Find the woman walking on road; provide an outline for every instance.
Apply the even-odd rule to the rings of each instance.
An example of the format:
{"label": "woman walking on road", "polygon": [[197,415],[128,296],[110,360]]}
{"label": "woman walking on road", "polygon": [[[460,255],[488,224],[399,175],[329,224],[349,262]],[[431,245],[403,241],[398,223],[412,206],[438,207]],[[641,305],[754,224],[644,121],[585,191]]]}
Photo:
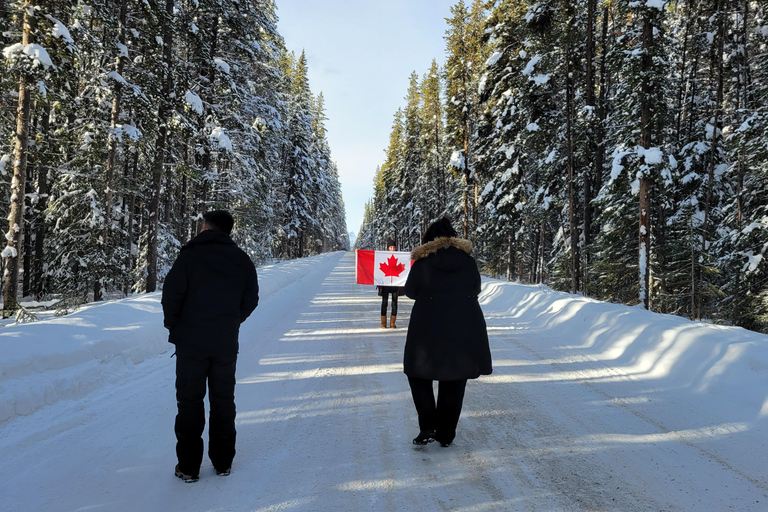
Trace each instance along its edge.
{"label": "woman walking on road", "polygon": [[[472,245],[468,240],[459,239],[448,218],[444,217],[430,226],[423,237],[423,244],[412,252],[413,263],[405,287],[405,294],[415,300],[409,323],[404,356],[404,371],[408,378],[417,412],[420,432],[412,443],[423,446],[435,439],[445,448],[455,439],[456,428],[461,411],[467,380],[492,373],[491,357],[485,321],[477,299],[480,292],[480,276],[475,260],[471,255]],[[434,396],[433,380],[439,381],[437,403]]]}
{"label": "woman walking on road", "polygon": [[[402,287],[390,286],[378,286],[378,294],[382,297],[381,310],[381,328],[387,328],[387,319],[388,299],[391,294],[392,300],[392,304],[390,322],[390,328],[396,328],[396,320],[398,305],[398,295],[402,294]],[[396,242],[392,239],[387,240],[387,250],[392,252],[397,251]]]}

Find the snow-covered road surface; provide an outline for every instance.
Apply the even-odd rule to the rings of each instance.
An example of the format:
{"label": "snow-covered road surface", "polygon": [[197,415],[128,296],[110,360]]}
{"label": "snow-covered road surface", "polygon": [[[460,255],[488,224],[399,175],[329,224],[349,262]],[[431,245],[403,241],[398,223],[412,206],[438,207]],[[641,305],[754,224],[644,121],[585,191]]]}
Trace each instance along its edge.
{"label": "snow-covered road surface", "polygon": [[[379,329],[379,300],[373,288],[354,284],[354,253],[340,253],[316,260],[315,268],[298,280],[267,296],[242,328],[236,388],[238,447],[231,476],[217,477],[206,456],[198,484],[185,484],[174,477],[174,363],[169,352],[140,363],[133,372],[76,400],[62,400],[0,424],[0,511],[33,511],[440,511],[681,511],[768,510],[766,411],[694,390],[670,368],[655,377],[654,369],[635,371],[647,354],[627,346],[613,354],[621,338],[606,348],[596,332],[590,344],[566,322],[558,328],[551,319],[535,323],[510,305],[504,288],[494,281],[486,282],[481,300],[488,321],[495,374],[469,383],[456,440],[451,447],[414,447],[410,442],[419,430],[401,360],[412,301],[401,299],[397,330]],[[572,299],[567,306],[604,307],[620,312],[622,307]],[[677,345],[656,352],[656,366]],[[745,332],[747,342],[767,339]],[[585,321],[584,330],[601,328]],[[765,398],[768,388],[752,392]]]}

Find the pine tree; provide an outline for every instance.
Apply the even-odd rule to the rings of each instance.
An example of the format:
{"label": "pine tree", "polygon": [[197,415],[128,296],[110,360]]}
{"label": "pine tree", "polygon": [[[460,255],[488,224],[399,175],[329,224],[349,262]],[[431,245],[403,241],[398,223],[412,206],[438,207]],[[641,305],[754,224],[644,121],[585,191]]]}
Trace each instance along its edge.
{"label": "pine tree", "polygon": [[444,147],[444,141],[443,104],[441,98],[441,71],[434,59],[429,72],[424,76],[420,85],[421,106],[420,115],[423,123],[420,144],[424,151],[420,179],[417,183],[417,187],[423,199],[423,208],[425,212],[426,224],[430,224],[448,212],[447,203],[448,199],[446,174],[447,160]]}
{"label": "pine tree", "polygon": [[[480,114],[478,84],[483,63],[487,57],[487,48],[482,42],[485,9],[479,0],[474,1],[470,11],[461,0],[451,10],[452,17],[447,19],[448,27],[445,38],[448,55],[445,68],[447,96],[446,111],[446,138],[452,152],[450,163],[455,172],[463,174],[462,208],[460,212],[463,226],[463,235],[466,239],[470,233],[470,216],[476,221],[476,216],[470,213],[470,199],[473,193],[476,200],[477,178],[473,170],[475,158],[474,148],[475,142],[473,138]],[[475,200],[473,209],[476,213],[477,205]]]}
{"label": "pine tree", "polygon": [[[10,185],[10,207],[8,215],[9,228],[6,234],[7,245],[2,252],[2,258],[4,262],[4,295],[3,318],[9,317],[18,307],[17,303],[19,272],[21,267],[27,171],[29,140],[29,130],[32,89],[35,79],[34,67],[50,67],[47,54],[43,48],[33,42],[37,31],[37,20],[34,10],[35,4],[34,0],[25,0],[21,5],[21,12],[18,17],[22,25],[22,42],[3,50],[7,60],[12,61],[16,70],[18,89],[18,106],[16,116],[16,125],[13,156],[13,172]],[[40,53],[35,57],[35,51]]]}
{"label": "pine tree", "polygon": [[401,194],[399,201],[403,208],[397,213],[407,221],[397,234],[401,245],[414,247],[418,246],[429,219],[429,213],[425,209],[427,191],[418,188],[420,174],[422,170],[424,161],[424,151],[422,147],[422,134],[424,122],[421,113],[421,99],[418,74],[414,71],[411,75],[406,100],[406,105],[403,112],[403,148],[402,162],[397,180],[397,187]]}

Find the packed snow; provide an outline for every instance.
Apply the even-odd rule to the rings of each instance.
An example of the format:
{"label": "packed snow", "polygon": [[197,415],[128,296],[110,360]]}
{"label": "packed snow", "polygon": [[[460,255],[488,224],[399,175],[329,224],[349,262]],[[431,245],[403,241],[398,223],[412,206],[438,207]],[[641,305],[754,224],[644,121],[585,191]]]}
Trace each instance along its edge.
{"label": "packed snow", "polygon": [[136,141],[140,140],[142,137],[142,132],[134,126],[126,124],[117,124],[115,126],[114,133],[116,138],[121,141],[124,134],[128,136],[131,140]]}
{"label": "packed snow", "polygon": [[7,165],[11,160],[11,155],[9,154],[3,154],[0,158],[0,174],[4,174],[3,175],[7,174]]}
{"label": "packed snow", "polygon": [[218,69],[220,69],[223,73],[228,74],[230,74],[230,67],[228,63],[223,60],[219,58],[214,58],[213,60]]}
{"label": "packed snow", "polygon": [[232,151],[232,144],[231,140],[222,127],[216,127],[211,131],[210,138],[216,141],[218,148],[223,149],[227,151]]}
{"label": "packed snow", "polygon": [[49,15],[45,15],[46,18],[53,23],[53,27],[51,29],[51,34],[56,38],[61,38],[66,42],[70,44],[74,44],[74,41],[69,31],[63,23],[57,19]]}
{"label": "packed snow", "polygon": [[646,165],[657,165],[662,163],[663,159],[663,154],[660,148],[655,147],[644,149],[646,148],[638,147],[638,155],[642,156]]}
{"label": "packed snow", "polygon": [[203,115],[203,103],[201,98],[196,94],[188,90],[185,95],[185,99],[190,108],[195,111],[199,115]]}
{"label": "packed snow", "polygon": [[535,68],[536,64],[541,60],[541,56],[540,55],[536,55],[530,59],[523,71],[524,76],[531,76]]}
{"label": "packed snow", "polygon": [[163,325],[158,293],[85,306],[68,316],[0,327],[0,448],[3,510],[182,511],[452,510],[456,511],[687,510],[764,510],[768,499],[768,420],[768,337],[738,328],[712,325],[505,281],[484,279],[480,301],[486,317],[494,360],[494,373],[469,383],[457,438],[451,447],[414,447],[409,440],[419,432],[401,359],[412,301],[402,298],[397,330],[379,328],[379,301],[374,288],[354,284],[354,253],[336,253],[259,268],[261,303],[242,327],[237,375],[238,451],[230,477],[217,477],[206,457],[198,484],[185,484],[174,477],[174,361]]}
{"label": "packed snow", "polygon": [[456,169],[463,170],[465,165],[465,158],[463,152],[464,151],[454,150],[452,153],[449,164]]}
{"label": "packed snow", "polygon": [[42,67],[46,69],[53,67],[55,67],[46,49],[38,44],[31,43],[23,46],[20,42],[15,44],[8,46],[3,49],[3,54],[6,60],[13,62],[23,54],[32,61],[33,67]]}
{"label": "packed snow", "polygon": [[487,68],[494,66],[499,60],[503,55],[503,52],[497,52],[499,51],[495,52],[487,59],[485,64]]}

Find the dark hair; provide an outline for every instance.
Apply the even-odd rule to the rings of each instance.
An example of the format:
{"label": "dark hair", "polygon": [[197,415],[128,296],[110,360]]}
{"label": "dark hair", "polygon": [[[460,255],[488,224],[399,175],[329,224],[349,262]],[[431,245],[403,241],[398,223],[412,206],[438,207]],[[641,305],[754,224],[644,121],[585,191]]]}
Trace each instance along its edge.
{"label": "dark hair", "polygon": [[422,239],[422,243],[427,243],[439,238],[456,237],[457,233],[451,224],[450,217],[445,216],[429,226]]}
{"label": "dark hair", "polygon": [[232,216],[228,211],[222,210],[213,210],[215,211],[210,211],[203,214],[203,218],[206,224],[212,229],[218,230],[230,234],[234,225],[234,220]]}

